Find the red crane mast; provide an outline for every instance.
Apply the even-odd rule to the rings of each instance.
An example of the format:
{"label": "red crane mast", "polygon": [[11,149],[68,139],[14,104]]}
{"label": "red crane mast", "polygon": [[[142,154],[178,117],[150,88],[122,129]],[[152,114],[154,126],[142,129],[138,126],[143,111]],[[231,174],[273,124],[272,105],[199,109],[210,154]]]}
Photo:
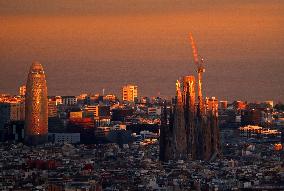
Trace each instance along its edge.
{"label": "red crane mast", "polygon": [[194,39],[192,35],[192,33],[190,33],[189,36],[192,49],[193,56],[194,62],[197,67],[198,77],[198,98],[199,110],[202,115],[204,111],[203,101],[202,90],[202,73],[205,72],[205,69],[203,65],[204,60],[202,57],[199,62],[199,57],[196,45]]}

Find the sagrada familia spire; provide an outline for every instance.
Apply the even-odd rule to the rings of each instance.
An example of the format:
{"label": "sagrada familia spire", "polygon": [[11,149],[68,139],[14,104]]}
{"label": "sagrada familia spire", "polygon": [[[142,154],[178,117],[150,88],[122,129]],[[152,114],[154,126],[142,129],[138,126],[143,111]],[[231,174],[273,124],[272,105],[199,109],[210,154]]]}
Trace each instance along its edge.
{"label": "sagrada familia spire", "polygon": [[194,59],[197,66],[198,78],[198,99],[196,103],[195,89],[196,83],[194,76],[184,76],[181,80],[177,80],[176,85],[176,95],[174,100],[173,107],[169,107],[165,104],[163,111],[161,122],[160,141],[160,160],[164,161],[180,159],[187,160],[187,159],[198,160],[212,160],[221,154],[220,143],[220,134],[218,124],[218,101],[215,97],[203,99],[202,92],[202,74],[205,70],[203,66],[203,59],[199,62],[197,51],[192,35],[190,33],[190,38],[192,46]]}

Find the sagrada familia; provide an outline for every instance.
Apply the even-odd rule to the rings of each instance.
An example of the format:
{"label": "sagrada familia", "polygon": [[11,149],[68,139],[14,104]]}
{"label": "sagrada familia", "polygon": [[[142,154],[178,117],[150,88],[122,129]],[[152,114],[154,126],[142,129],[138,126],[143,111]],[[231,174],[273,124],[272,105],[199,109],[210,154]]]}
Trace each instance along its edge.
{"label": "sagrada familia", "polygon": [[203,67],[203,58],[200,65],[197,59],[197,53],[192,36],[191,37],[194,57],[198,67],[198,101],[196,101],[195,89],[196,83],[194,76],[185,76],[176,82],[176,96],[171,107],[167,107],[167,103],[163,108],[163,111],[161,119],[160,138],[160,161],[179,160],[204,160],[206,161],[213,160],[221,154],[220,141],[220,133],[218,125],[218,101],[215,97],[203,99],[202,92],[202,73],[205,71]]}

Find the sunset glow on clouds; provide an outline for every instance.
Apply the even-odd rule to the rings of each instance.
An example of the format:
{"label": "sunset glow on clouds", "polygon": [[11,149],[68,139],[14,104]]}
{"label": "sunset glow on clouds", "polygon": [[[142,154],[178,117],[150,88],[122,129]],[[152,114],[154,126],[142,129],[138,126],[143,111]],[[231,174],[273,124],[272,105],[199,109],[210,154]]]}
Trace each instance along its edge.
{"label": "sunset glow on clouds", "polygon": [[0,0],[0,45],[0,91],[11,91],[10,87],[15,87],[11,93],[15,93],[18,86],[25,82],[25,77],[29,66],[33,60],[38,60],[44,65],[47,75],[49,94],[65,94],[100,91],[102,88],[117,93],[123,84],[129,82],[137,83],[141,88],[141,93],[149,96],[156,95],[158,91],[165,96],[173,96],[175,80],[180,76],[195,73],[190,45],[188,39],[188,33],[193,31],[200,54],[205,58],[206,71],[204,75],[204,85],[208,95],[216,96],[222,99],[284,99],[283,86],[277,85],[283,83],[284,61],[283,51],[284,47],[284,1],[212,1],[208,0],[198,1],[142,0],[92,0],[77,1],[73,0],[49,1],[30,0],[26,1],[15,0],[7,1]]}

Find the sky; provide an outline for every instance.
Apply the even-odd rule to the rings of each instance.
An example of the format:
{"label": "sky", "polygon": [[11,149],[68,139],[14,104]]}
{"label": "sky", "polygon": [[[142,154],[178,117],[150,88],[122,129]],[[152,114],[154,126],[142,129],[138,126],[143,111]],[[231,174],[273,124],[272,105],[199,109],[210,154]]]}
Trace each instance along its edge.
{"label": "sky", "polygon": [[199,54],[205,59],[204,88],[204,94],[209,97],[214,96],[222,100],[236,100],[261,101],[265,100],[284,101],[284,10],[284,0],[201,0],[197,1],[187,0],[51,0],[0,0],[0,93],[7,93],[16,94],[20,85],[25,83],[30,65],[35,60],[39,61],[45,69],[49,95],[77,95],[81,93],[102,93],[103,87],[106,93],[114,93],[120,95],[121,88],[124,84],[133,83],[138,85],[140,95],[170,97],[175,95],[175,80],[185,75],[196,75],[196,68],[193,62],[191,46],[189,42],[188,33],[192,32],[196,42]]}

